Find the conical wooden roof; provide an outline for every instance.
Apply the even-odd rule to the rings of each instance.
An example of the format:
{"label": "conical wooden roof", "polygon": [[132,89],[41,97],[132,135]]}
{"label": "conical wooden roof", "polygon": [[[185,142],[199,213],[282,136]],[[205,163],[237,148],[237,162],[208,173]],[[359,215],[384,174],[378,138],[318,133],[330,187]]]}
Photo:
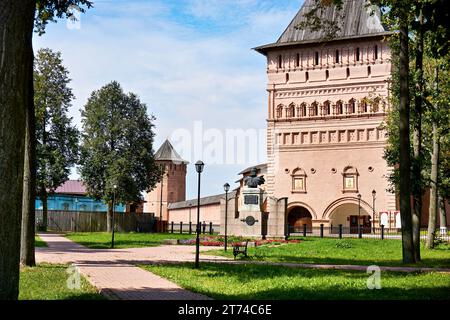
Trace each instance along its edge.
{"label": "conical wooden roof", "polygon": [[370,1],[364,0],[343,0],[343,5],[341,10],[337,10],[336,6],[332,5],[317,13],[321,20],[328,21],[336,21],[339,31],[330,39],[327,36],[327,32],[324,30],[312,31],[311,28],[298,29],[299,24],[306,21],[305,13],[309,12],[316,4],[316,0],[305,0],[303,5],[276,43],[261,46],[254,49],[260,52],[264,52],[271,48],[280,47],[288,45],[319,42],[326,40],[338,40],[367,37],[388,34],[392,33],[385,29],[381,22],[381,13],[378,7],[370,4]]}
{"label": "conical wooden roof", "polygon": [[188,162],[182,159],[180,155],[177,153],[168,139],[165,140],[165,141],[158,150],[155,155],[155,160],[160,161],[170,161],[183,163],[187,164]]}

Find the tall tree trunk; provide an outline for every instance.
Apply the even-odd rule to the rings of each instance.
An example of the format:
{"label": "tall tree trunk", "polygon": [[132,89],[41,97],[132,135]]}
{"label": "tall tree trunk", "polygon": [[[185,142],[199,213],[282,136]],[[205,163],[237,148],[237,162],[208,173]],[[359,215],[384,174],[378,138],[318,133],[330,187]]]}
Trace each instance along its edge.
{"label": "tall tree trunk", "polygon": [[445,205],[445,199],[439,194],[438,200],[439,202],[439,209],[440,231],[443,236],[444,235],[447,233],[447,223]]}
{"label": "tall tree trunk", "polygon": [[438,182],[439,160],[439,136],[437,124],[434,119],[433,124],[433,148],[431,160],[431,169],[430,182],[431,186],[430,191],[429,219],[428,223],[427,248],[433,248],[434,244],[436,228],[436,222],[438,211]]}
{"label": "tall tree trunk", "polygon": [[400,96],[399,111],[400,115],[399,126],[399,160],[400,180],[399,187],[402,240],[402,254],[404,263],[415,263],[415,258],[412,231],[411,192],[410,180],[411,170],[410,147],[410,111],[409,82],[408,78],[409,74],[408,29],[408,20],[406,15],[399,19],[401,23],[400,28],[399,76],[400,88]]}
{"label": "tall tree trunk", "polygon": [[[36,187],[36,131],[35,116],[34,103],[30,103],[29,107],[26,114],[26,120],[27,124],[26,129],[24,167],[22,214],[21,246],[20,251],[20,261],[22,265],[31,266],[35,266],[35,209]],[[29,81],[33,81],[32,77]]]}
{"label": "tall tree trunk", "polygon": [[43,208],[42,217],[42,229],[43,231],[47,231],[48,223],[48,195],[46,187],[43,185],[41,185],[40,192],[40,196],[42,203]]}
{"label": "tall tree trunk", "polygon": [[423,21],[423,15],[421,10],[419,17],[419,21],[420,25],[417,34],[417,41],[415,69],[418,74],[416,86],[414,109],[413,154],[414,158],[413,165],[413,171],[412,173],[414,178],[413,193],[412,229],[413,233],[414,252],[416,262],[421,261],[420,248],[420,229],[422,206],[423,187],[422,182],[422,115],[423,93],[423,31],[422,27]]}
{"label": "tall tree trunk", "polygon": [[26,112],[33,97],[31,82],[33,69],[32,35],[33,29],[34,13],[36,2],[31,0],[18,1],[14,0],[2,0],[0,4],[0,300],[18,299],[20,249],[20,238],[22,207],[25,132],[26,120]]}
{"label": "tall tree trunk", "polygon": [[109,201],[108,203],[107,220],[107,232],[112,232],[112,212],[113,208],[112,205],[112,201]]}

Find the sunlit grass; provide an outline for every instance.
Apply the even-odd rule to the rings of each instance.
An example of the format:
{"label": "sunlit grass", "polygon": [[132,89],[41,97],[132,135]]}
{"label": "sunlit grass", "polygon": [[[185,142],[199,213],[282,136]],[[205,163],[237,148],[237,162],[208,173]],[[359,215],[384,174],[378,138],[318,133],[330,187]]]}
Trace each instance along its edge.
{"label": "sunlit grass", "polygon": [[[256,260],[278,262],[291,262],[311,264],[337,264],[360,265],[399,266],[405,266],[402,262],[402,245],[401,240],[357,239],[340,239],[328,238],[306,237],[301,239],[301,243],[274,245],[266,245],[248,248],[249,259]],[[422,245],[421,250],[422,261],[412,266],[425,267],[450,267],[450,244],[442,244],[433,250],[427,249]],[[222,250],[209,251],[205,254],[224,255],[222,256],[232,257],[232,248],[226,253]]]}
{"label": "sunlit grass", "polygon": [[200,269],[193,269],[193,264],[141,266],[145,269],[170,280],[189,290],[217,299],[250,299],[299,299],[304,300],[327,299],[337,300],[370,299],[394,299],[450,299],[450,275],[437,273],[403,273],[381,272],[381,289],[370,290],[367,286],[367,281],[370,275],[365,272],[336,270],[307,269],[247,264],[243,265],[210,263],[201,263]]}
{"label": "sunlit grass", "polygon": [[[118,249],[123,248],[152,247],[161,245],[165,239],[190,239],[195,237],[195,235],[183,234],[155,233],[115,233],[114,247]],[[69,233],[65,236],[71,240],[89,248],[98,249],[107,249],[111,247],[111,233],[101,232],[90,233],[86,232],[87,233]]]}
{"label": "sunlit grass", "polygon": [[98,293],[98,290],[91,285],[81,276],[80,287],[79,289],[70,289],[67,282],[72,273],[66,273],[68,266],[62,265],[57,265],[41,264],[33,268],[27,267],[21,268],[19,294],[19,299],[24,300],[93,300],[106,299]]}

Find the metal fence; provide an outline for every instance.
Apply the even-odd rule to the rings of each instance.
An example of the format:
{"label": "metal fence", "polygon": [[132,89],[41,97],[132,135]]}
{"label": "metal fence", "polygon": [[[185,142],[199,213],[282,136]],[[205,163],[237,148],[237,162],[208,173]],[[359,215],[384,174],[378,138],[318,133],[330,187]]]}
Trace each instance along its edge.
{"label": "metal fence", "polygon": [[[168,224],[167,225],[167,229],[166,231],[170,233],[177,233],[184,234],[182,233],[191,234],[196,233],[196,224],[191,222],[190,223],[186,223],[180,222],[181,223],[176,223],[173,221]],[[219,224],[215,224],[211,222],[202,222],[200,227],[201,233],[206,234],[218,234],[220,230],[220,226]]]}
{"label": "metal fence", "polygon": [[[401,239],[401,229],[393,228],[386,228],[383,226],[378,228],[372,227],[366,227],[362,226],[358,227],[345,227],[341,225],[325,227],[324,225],[317,227],[313,227],[305,225],[298,227],[288,226],[288,236],[299,236],[306,237],[310,236],[340,238],[361,238],[384,239]],[[450,242],[450,231],[441,232],[438,228],[435,232],[437,238],[445,242]],[[422,239],[427,239],[428,230],[425,228],[421,228],[420,233]]]}
{"label": "metal fence", "polygon": [[[107,231],[107,212],[67,211],[48,210],[48,222],[47,229],[52,231],[73,232],[100,232]],[[155,221],[154,213],[115,213],[115,218],[116,230],[120,232],[153,232]],[[38,228],[42,223],[43,210],[36,210],[36,227]]]}

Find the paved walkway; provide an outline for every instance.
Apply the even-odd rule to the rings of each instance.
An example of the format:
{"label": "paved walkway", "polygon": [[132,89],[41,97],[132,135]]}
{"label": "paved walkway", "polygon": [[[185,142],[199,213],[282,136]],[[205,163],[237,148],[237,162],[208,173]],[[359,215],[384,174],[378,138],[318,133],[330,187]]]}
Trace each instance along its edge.
{"label": "paved walkway", "polygon": [[[57,234],[39,234],[40,238],[47,243],[48,247],[36,248],[36,263],[72,264],[76,265],[80,271],[89,281],[93,285],[99,289],[101,293],[111,299],[136,300],[205,300],[210,298],[188,291],[171,282],[152,273],[135,266],[137,264],[162,263],[194,261],[195,257],[195,249],[190,246],[164,246],[144,248],[122,249],[89,249]],[[225,258],[215,257],[208,257],[207,260],[222,260]]]}

